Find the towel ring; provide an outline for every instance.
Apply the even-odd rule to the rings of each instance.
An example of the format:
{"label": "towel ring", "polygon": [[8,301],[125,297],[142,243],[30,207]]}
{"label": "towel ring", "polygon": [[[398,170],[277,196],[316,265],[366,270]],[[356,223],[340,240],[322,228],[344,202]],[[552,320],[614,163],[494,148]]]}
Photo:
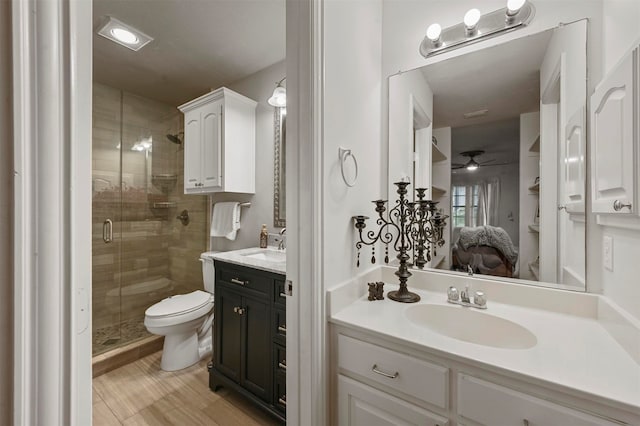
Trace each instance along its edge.
{"label": "towel ring", "polygon": [[[340,166],[342,177],[345,183],[349,187],[353,187],[357,181],[358,173],[358,166],[357,161],[350,149],[346,149],[339,146],[339,154]],[[348,180],[345,174],[345,164],[348,158],[351,158],[355,167],[355,175],[352,182]]]}

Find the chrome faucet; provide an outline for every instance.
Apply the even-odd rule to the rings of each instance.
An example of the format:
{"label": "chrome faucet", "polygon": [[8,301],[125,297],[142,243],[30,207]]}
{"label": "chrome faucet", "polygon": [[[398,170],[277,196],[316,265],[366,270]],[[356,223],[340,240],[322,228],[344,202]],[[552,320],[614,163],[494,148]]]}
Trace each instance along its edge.
{"label": "chrome faucet", "polygon": [[[457,304],[466,307],[472,307],[480,309],[487,309],[487,303],[485,294],[481,291],[475,291],[473,298],[471,301],[469,285],[467,284],[464,289],[459,292],[457,288],[452,286],[448,288],[447,297],[448,303]],[[473,277],[473,268],[469,265],[467,265],[467,269],[469,277]]]}
{"label": "chrome faucet", "polygon": [[278,244],[278,250],[284,250],[286,247],[284,235],[286,231],[286,228],[282,228],[280,232],[279,231],[280,238]]}

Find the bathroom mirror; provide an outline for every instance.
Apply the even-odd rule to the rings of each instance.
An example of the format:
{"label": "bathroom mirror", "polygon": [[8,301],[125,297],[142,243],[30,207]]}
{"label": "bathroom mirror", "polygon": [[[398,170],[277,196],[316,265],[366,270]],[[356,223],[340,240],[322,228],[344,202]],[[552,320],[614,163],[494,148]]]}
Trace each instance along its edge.
{"label": "bathroom mirror", "polygon": [[286,108],[280,108],[276,107],[274,113],[274,226],[282,228],[286,226],[286,135]]}
{"label": "bathroom mirror", "polygon": [[466,271],[469,264],[477,274],[483,274],[524,283],[585,291],[585,235],[586,99],[586,21],[580,21],[444,60],[435,59],[424,67],[390,76],[389,82],[389,184],[407,176],[415,187],[428,187],[428,198],[438,202],[438,206],[448,217],[444,247],[434,247],[429,267],[447,271]]}

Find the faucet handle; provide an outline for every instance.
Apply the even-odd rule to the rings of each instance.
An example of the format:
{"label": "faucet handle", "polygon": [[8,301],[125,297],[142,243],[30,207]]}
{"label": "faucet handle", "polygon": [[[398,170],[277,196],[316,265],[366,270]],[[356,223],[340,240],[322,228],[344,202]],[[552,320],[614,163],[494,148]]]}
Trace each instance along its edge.
{"label": "faucet handle", "polygon": [[486,306],[486,298],[485,294],[481,291],[476,291],[474,295],[474,304],[479,305],[477,306],[482,307]]}
{"label": "faucet handle", "polygon": [[452,286],[448,288],[447,294],[448,300],[453,301],[458,301],[459,297],[459,293],[457,288],[453,286]]}

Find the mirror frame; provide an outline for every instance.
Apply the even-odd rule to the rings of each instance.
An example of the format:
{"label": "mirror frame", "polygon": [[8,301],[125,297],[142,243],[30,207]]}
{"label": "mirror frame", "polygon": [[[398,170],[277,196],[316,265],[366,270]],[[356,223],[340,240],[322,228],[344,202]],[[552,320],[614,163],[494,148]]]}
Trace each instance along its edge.
{"label": "mirror frame", "polygon": [[286,191],[286,108],[275,107],[274,110],[274,205],[274,226],[281,228],[286,227],[286,202],[285,204]]}

